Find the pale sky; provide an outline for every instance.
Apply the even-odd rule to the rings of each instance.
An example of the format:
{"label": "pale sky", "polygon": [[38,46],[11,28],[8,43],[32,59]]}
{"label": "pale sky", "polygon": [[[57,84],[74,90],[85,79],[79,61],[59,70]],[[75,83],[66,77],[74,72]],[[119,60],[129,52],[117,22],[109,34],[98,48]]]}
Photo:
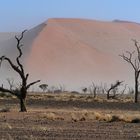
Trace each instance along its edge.
{"label": "pale sky", "polygon": [[22,31],[24,29],[29,29],[45,21],[49,18],[75,18],[92,19],[110,21],[117,19],[131,21],[139,22],[140,24],[140,0],[0,0],[0,18],[1,16],[0,25],[0,32],[18,31]]}

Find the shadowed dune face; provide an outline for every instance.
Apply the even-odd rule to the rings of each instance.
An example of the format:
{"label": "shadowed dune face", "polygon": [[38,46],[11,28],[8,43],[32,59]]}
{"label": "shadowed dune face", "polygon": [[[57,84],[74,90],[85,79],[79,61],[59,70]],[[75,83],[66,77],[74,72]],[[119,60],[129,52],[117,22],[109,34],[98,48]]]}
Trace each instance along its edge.
{"label": "shadowed dune face", "polygon": [[[130,50],[134,49],[134,45],[131,40],[132,38],[140,40],[140,25],[135,23],[123,22],[105,22],[89,20],[73,19],[50,19],[45,23],[38,26],[38,27],[28,31],[25,37],[24,42],[25,46],[24,50],[26,54],[24,60],[26,69],[31,74],[31,79],[40,79],[51,84],[65,84],[67,88],[72,89],[77,89],[81,87],[89,85],[93,81],[96,83],[102,83],[106,82],[110,84],[112,82],[119,80],[125,80],[129,84],[133,84],[133,71],[131,67],[121,59],[118,55],[126,50]],[[8,52],[12,48],[5,47]]]}

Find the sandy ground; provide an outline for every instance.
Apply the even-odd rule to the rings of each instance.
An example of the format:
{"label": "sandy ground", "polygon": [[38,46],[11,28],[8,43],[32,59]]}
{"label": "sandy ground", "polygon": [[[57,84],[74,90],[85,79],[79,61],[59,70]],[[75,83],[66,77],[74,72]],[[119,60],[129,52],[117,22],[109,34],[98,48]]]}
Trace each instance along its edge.
{"label": "sandy ground", "polygon": [[120,121],[111,122],[107,121],[111,115],[119,115],[125,117],[139,116],[140,104],[135,104],[130,101],[126,102],[119,101],[110,101],[108,102],[105,100],[94,99],[94,102],[89,95],[88,97],[71,95],[70,96],[58,95],[46,95],[48,96],[40,95],[36,96],[29,96],[27,102],[28,113],[22,113],[18,112],[18,100],[14,98],[15,99],[7,98],[0,98],[0,108],[2,109],[6,108],[10,108],[10,112],[2,112],[1,110],[0,117],[0,139],[7,140],[13,140],[17,139],[26,140],[30,139],[33,140],[74,140],[140,140],[140,123],[132,123],[128,122]]}

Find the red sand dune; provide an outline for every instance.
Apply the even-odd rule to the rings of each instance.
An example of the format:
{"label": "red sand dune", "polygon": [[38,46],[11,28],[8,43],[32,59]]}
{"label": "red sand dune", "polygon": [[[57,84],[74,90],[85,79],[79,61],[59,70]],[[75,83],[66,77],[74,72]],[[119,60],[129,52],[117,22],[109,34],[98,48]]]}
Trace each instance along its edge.
{"label": "red sand dune", "polygon": [[[60,84],[64,84],[69,89],[77,89],[84,86],[90,85],[92,80],[96,83],[102,83],[106,82],[109,84],[117,80],[125,80],[126,83],[131,84],[133,83],[133,72],[132,68],[119,57],[119,55],[126,50],[130,50],[134,48],[134,44],[131,40],[132,38],[140,40],[140,25],[136,23],[128,22],[105,22],[92,20],[72,19],[50,19],[40,28],[42,24],[26,33],[28,35],[30,32],[30,37],[32,37],[29,44],[29,50],[25,60],[26,68],[31,74],[31,78],[33,79],[37,78],[42,80],[42,82],[46,82],[52,85]],[[29,39],[27,38],[23,41],[26,43]],[[36,31],[39,27],[40,31]]]}

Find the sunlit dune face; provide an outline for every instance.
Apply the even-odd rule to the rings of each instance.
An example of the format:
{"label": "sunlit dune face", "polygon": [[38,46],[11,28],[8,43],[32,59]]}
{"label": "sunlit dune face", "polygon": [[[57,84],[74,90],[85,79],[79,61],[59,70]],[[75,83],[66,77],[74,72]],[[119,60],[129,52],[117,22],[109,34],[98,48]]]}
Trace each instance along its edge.
{"label": "sunlit dune face", "polygon": [[131,42],[131,38],[135,37],[137,39],[140,35],[140,31],[135,34],[135,30],[140,28],[140,26],[136,26],[132,24],[117,23],[92,21],[84,20],[76,19],[78,20],[70,19],[50,19],[47,24],[39,34],[34,41],[32,47],[31,52],[27,60],[27,67],[30,72],[34,75],[41,78],[41,79],[49,81],[53,83],[61,82],[72,86],[86,84],[92,81],[102,82],[107,81],[109,82],[117,80],[122,80],[126,79],[126,81],[133,79],[128,76],[130,72],[132,72],[130,67],[120,59],[119,54],[133,46],[133,42]]}

